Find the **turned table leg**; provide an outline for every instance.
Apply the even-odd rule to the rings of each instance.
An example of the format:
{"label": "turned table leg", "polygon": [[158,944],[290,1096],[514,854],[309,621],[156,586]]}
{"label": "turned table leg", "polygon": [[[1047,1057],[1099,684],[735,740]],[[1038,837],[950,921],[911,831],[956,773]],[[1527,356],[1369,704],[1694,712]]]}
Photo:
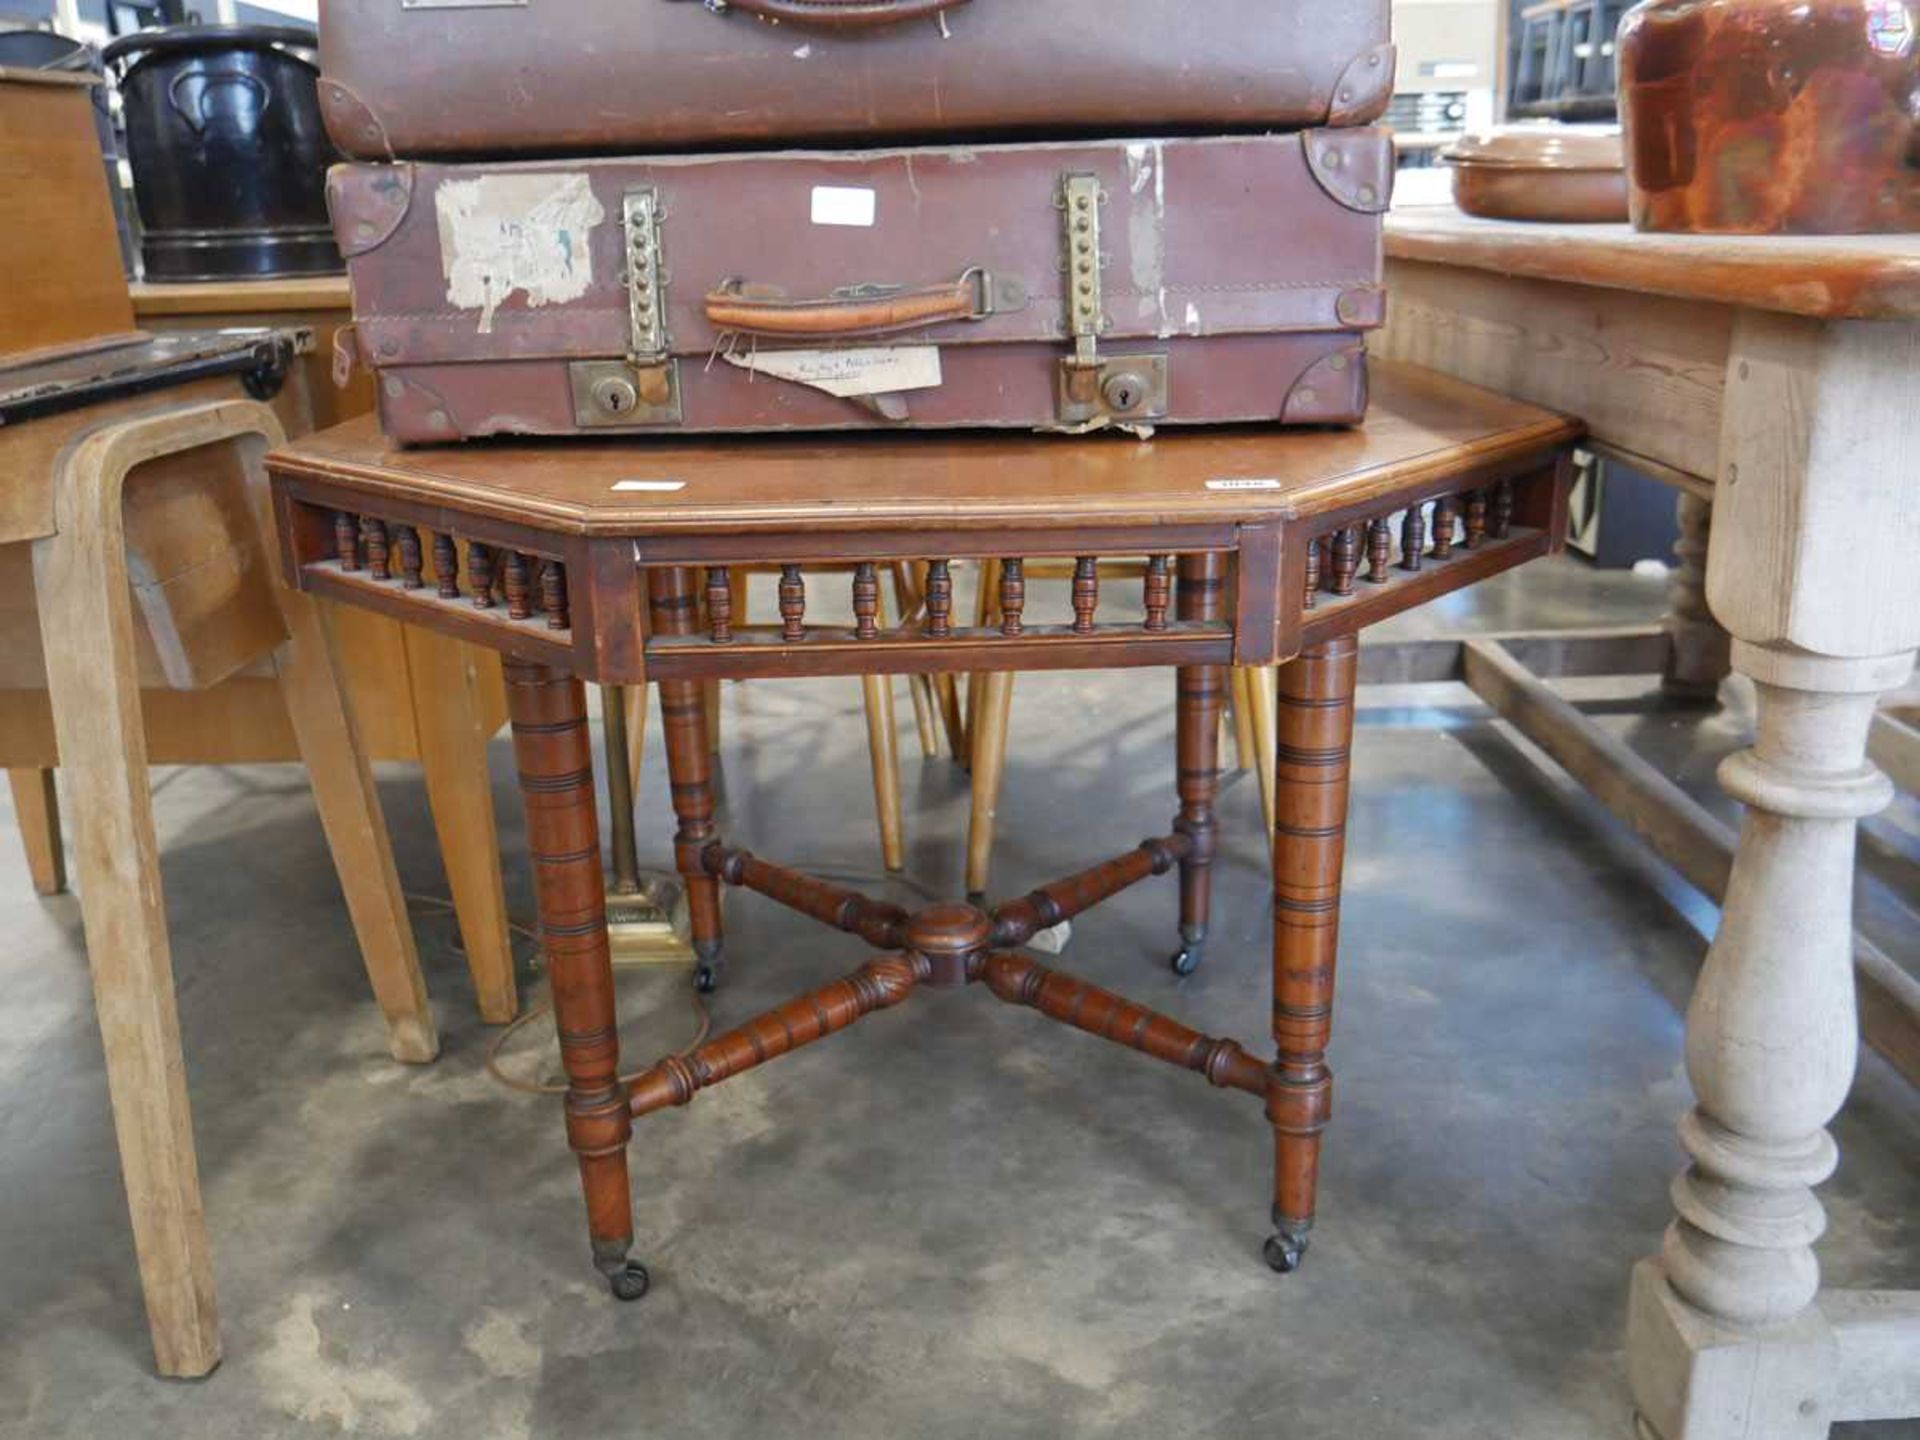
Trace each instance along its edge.
{"label": "turned table leg", "polygon": [[1269,1084],[1267,1111],[1275,1139],[1274,1234],[1264,1248],[1269,1265],[1284,1274],[1299,1267],[1314,1219],[1321,1137],[1330,1119],[1332,1079],[1324,1058],[1331,1030],[1358,659],[1357,641],[1346,637],[1308,650],[1280,669],[1278,690],[1274,846],[1273,1027],[1277,1056]]}
{"label": "turned table leg", "polygon": [[[701,854],[716,838],[713,760],[709,739],[707,701],[700,681],[661,681],[659,688],[672,803],[678,822],[675,844],[676,864],[687,891],[693,946],[697,960],[696,987],[706,993],[715,989],[721,977],[723,937],[719,882],[705,870]],[[678,568],[650,573],[650,601],[655,632],[662,635],[694,634],[699,579],[693,570]]]}
{"label": "turned table leg", "polygon": [[583,686],[576,679],[543,666],[510,661],[506,667],[506,684],[520,783],[526,808],[541,926],[568,1089],[565,1102],[568,1139],[580,1165],[595,1266],[607,1277],[615,1297],[631,1301],[645,1294],[650,1280],[644,1267],[628,1258],[634,1234],[627,1162],[631,1121],[626,1088],[618,1078],[619,1044],[589,733]]}
{"label": "turned table leg", "polygon": [[1673,548],[1677,564],[1668,582],[1669,608],[1662,622],[1672,645],[1662,681],[1663,690],[1674,699],[1712,702],[1730,671],[1730,635],[1712,615],[1706,600],[1706,564],[1712,526],[1713,502],[1683,491],[1676,504],[1681,535]]}
{"label": "turned table leg", "polygon": [[[1183,666],[1177,668],[1177,784],[1181,808],[1172,828],[1190,839],[1190,849],[1180,864],[1180,947],[1169,960],[1176,974],[1191,975],[1201,963],[1210,914],[1211,868],[1216,844],[1215,803],[1219,788],[1219,752],[1221,717],[1230,675],[1224,666]],[[1210,622],[1222,618],[1226,562],[1220,554],[1180,556],[1175,609],[1180,620]]]}
{"label": "turned table leg", "polygon": [[1853,955],[1852,892],[1857,821],[1891,802],[1892,786],[1865,758],[1877,696],[1905,682],[1920,644],[1920,510],[1912,502],[1912,457],[1920,440],[1920,325],[1832,323],[1745,312],[1736,321],[1707,585],[1713,612],[1733,635],[1732,666],[1756,684],[1758,739],[1720,767],[1722,788],[1747,806],[1717,932],[1687,1014],[1686,1064],[1697,1102],[1679,1125],[1690,1163],[1670,1189],[1676,1214],[1658,1254],[1633,1271],[1626,1362],[1642,1431],[1669,1440],[1815,1440],[1837,1422],[1920,1414],[1920,1295],[1822,1290],[1813,1245],[1826,1224],[1815,1190],[1840,1158],[1826,1128],[1850,1090],[1859,1042]]}

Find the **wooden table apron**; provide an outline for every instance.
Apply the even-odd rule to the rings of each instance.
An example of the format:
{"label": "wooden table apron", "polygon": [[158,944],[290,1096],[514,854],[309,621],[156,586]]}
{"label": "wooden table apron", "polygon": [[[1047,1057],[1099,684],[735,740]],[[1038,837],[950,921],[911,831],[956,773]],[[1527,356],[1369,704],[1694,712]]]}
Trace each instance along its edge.
{"label": "wooden table apron", "polygon": [[[1355,440],[1252,432],[1237,440],[1170,442],[1165,455],[1233,469],[1266,455],[1292,457],[1286,476],[1222,497],[1129,504],[1093,494],[1048,507],[1018,489],[1017,466],[992,465],[988,493],[947,506],[811,502],[847,466],[893,475],[887,453],[856,441],[786,452],[741,446],[670,453],[721,474],[717,459],[802,455],[788,493],[706,514],[689,501],[652,522],[604,502],[604,478],[577,482],[596,502],[570,508],[542,490],[542,476],[568,472],[568,453],[553,446],[388,454],[365,427],[316,436],[272,458],[288,575],[304,589],[492,646],[508,656],[508,687],[569,1085],[567,1130],[583,1171],[595,1261],[622,1299],[645,1293],[646,1271],[634,1260],[625,1150],[632,1120],[905,1000],[920,986],[983,983],[995,996],[1263,1098],[1276,1135],[1275,1227],[1266,1258],[1281,1271],[1299,1264],[1313,1216],[1319,1140],[1331,1107],[1326,1064],[1358,630],[1555,549],[1563,536],[1575,424],[1465,388],[1399,374],[1385,386],[1416,421],[1383,404],[1379,453],[1353,463]],[[948,903],[909,913],[729,847],[717,832],[701,687],[709,679],[1142,667],[1177,669],[1179,810],[1169,835],[996,908]],[[659,684],[678,829],[675,859],[689,887],[696,951],[718,974],[721,884],[745,887],[865,940],[883,953],[848,977],[621,1081],[582,681]],[[1153,875],[1180,871],[1180,945],[1196,959],[1206,937],[1225,666],[1281,663],[1273,1062],[1016,954],[1033,935]],[[1076,454],[1112,465],[1127,441],[951,442],[921,437],[915,457],[948,445],[952,471],[993,454]],[[878,577],[893,559],[928,562],[928,617],[909,627],[877,624]],[[1040,625],[1026,618],[1025,560],[1073,558],[1072,622]],[[969,627],[954,617],[951,563],[964,558],[1001,561],[997,624]],[[780,566],[780,622],[736,626],[728,566]],[[1124,620],[1102,620],[1098,556],[1149,556],[1138,604]],[[853,625],[809,622],[807,567],[851,563]],[[594,477],[619,458],[641,468],[670,451],[571,451]],[[1458,439],[1439,417],[1464,413]]]}

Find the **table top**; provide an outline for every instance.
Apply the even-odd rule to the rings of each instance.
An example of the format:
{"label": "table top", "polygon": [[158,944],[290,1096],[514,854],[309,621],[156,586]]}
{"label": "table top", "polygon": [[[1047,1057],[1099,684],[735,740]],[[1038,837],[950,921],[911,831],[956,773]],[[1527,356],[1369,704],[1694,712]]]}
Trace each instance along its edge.
{"label": "table top", "polygon": [[182,385],[214,375],[283,372],[293,355],[312,348],[312,332],[299,326],[281,329],[247,328],[178,331],[162,335],[137,334],[116,342],[0,368],[0,426],[14,426],[42,416],[74,410],[132,394]]}
{"label": "table top", "polygon": [[1920,235],[1797,237],[1646,234],[1625,225],[1542,224],[1479,219],[1446,204],[1398,206],[1386,219],[1386,252],[1390,258],[1453,265],[1539,279],[1612,288],[1830,319],[1920,319]]}
{"label": "table top", "polygon": [[303,438],[269,458],[275,474],[353,485],[355,489],[562,532],[589,535],[925,528],[962,529],[974,523],[1168,525],[1309,516],[1366,501],[1473,462],[1493,465],[1565,442],[1581,433],[1576,421],[1413,367],[1382,363],[1373,367],[1374,404],[1364,427],[1290,432],[1261,426],[1163,432],[1147,442],[1116,434],[1073,438],[1019,434],[935,434],[482,442],[450,447],[395,449],[369,415]]}

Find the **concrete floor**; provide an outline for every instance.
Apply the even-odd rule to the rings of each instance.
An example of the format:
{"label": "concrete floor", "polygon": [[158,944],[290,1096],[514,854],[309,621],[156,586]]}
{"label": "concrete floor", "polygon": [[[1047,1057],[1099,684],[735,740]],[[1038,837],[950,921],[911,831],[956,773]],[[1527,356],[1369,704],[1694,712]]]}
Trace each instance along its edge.
{"label": "concrete floor", "polygon": [[[190,1077],[224,1319],[225,1365],[198,1384],[152,1379],[73,899],[36,900],[8,824],[0,823],[0,1249],[0,1436],[54,1437],[803,1437],[1623,1437],[1627,1432],[1620,1338],[1628,1264],[1656,1245],[1680,1153],[1671,1126],[1688,1101],[1678,1009],[1714,915],[1574,790],[1535,767],[1461,691],[1367,695],[1358,742],[1336,1062],[1341,1082],[1313,1254],[1302,1273],[1280,1280],[1262,1266],[1270,1140],[1258,1104],[975,994],[935,994],[640,1124],[632,1156],[641,1248],[656,1286],[640,1306],[616,1306],[589,1270],[577,1187],[555,1104],[502,1090],[481,1069],[487,1039],[443,917],[423,909],[419,925],[446,1046],[437,1066],[405,1070],[388,1061],[301,772],[283,767],[157,772],[157,805]],[[1171,813],[1171,679],[1094,675],[1022,679],[994,889],[1011,894],[1162,831]],[[854,684],[731,686],[724,761],[730,833],[767,854],[848,878],[878,869]],[[1265,1043],[1267,889],[1255,787],[1243,776],[1225,791],[1214,944],[1204,972],[1180,983],[1162,965],[1174,939],[1172,882],[1151,881],[1080,921],[1064,964],[1210,1030]],[[1920,1102],[1871,1055],[1837,1129],[1844,1157],[1821,1257],[1835,1284],[1920,1285]],[[1603,623],[1657,615],[1660,585],[1556,561],[1419,616],[1407,628]],[[852,968],[862,949],[749,896],[729,904],[733,979],[713,1007],[723,1025]],[[951,765],[919,759],[901,692],[912,861],[895,894],[957,892],[966,791]],[[1742,694],[1722,716],[1624,709],[1616,683],[1598,698],[1611,723],[1701,791],[1746,724]],[[1884,944],[1914,963],[1915,806],[1906,800],[1868,846],[1867,910]],[[622,975],[629,1056],[679,1045],[694,1021],[678,972]],[[417,776],[395,768],[381,779],[405,883],[425,895],[444,887]],[[495,767],[511,903],[530,913],[524,835],[504,740]],[[642,858],[670,863],[657,733],[644,778]],[[546,1064],[545,1035],[524,1031],[509,1061],[523,1071]],[[1850,1437],[1920,1437],[1911,1424],[1852,1428]]]}

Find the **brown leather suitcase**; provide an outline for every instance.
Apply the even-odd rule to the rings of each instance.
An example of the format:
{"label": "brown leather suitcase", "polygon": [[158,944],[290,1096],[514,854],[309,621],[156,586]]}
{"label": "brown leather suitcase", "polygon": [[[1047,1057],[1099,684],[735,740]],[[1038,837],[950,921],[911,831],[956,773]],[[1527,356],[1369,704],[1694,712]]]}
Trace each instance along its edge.
{"label": "brown leather suitcase", "polygon": [[720,146],[774,148],[787,144],[1268,129],[1364,124],[1380,116],[1390,99],[1394,68],[1384,0],[704,0],[320,0],[321,95],[330,131],[346,154],[366,158],[639,153]]}
{"label": "brown leather suitcase", "polygon": [[1366,401],[1363,332],[1383,321],[1380,227],[1394,172],[1389,135],[1359,127],[1281,135],[851,152],[797,152],[494,164],[337,166],[328,181],[335,226],[352,282],[358,357],[379,372],[383,423],[397,441],[422,442],[493,434],[990,426],[1065,430],[1244,421],[1354,423]]}

